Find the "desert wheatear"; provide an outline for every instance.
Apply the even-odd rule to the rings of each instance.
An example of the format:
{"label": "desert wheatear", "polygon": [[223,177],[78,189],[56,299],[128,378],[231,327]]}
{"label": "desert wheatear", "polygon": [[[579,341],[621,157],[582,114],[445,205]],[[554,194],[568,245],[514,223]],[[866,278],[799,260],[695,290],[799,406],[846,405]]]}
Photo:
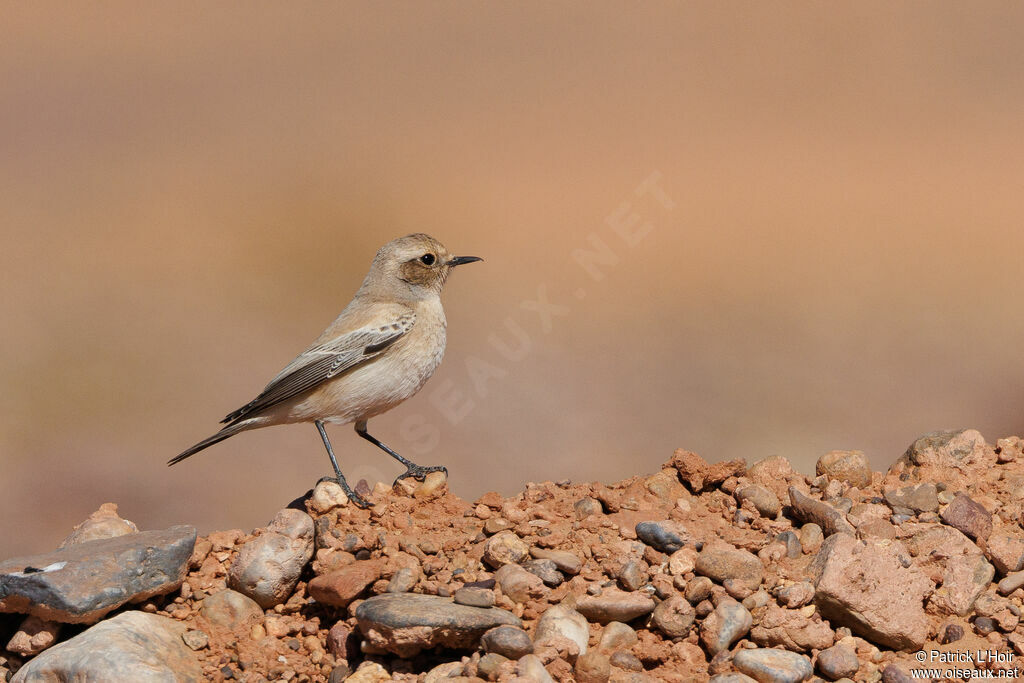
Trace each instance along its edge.
{"label": "desert wheatear", "polygon": [[421,481],[430,471],[447,471],[443,466],[423,467],[411,462],[367,432],[367,420],[387,411],[418,392],[440,364],[446,346],[446,321],[440,298],[442,288],[453,267],[483,259],[471,256],[455,257],[440,243],[426,234],[413,234],[391,241],[379,250],[367,275],[351,302],[317,340],[279,373],[254,400],[223,418],[227,426],[168,461],[169,466],[242,431],[274,425],[313,421],[319,431],[339,483],[350,499],[364,508],[369,504],[351,489],[339,467],[323,424],[328,422],[339,424],[355,423],[356,432],[408,467],[396,480],[411,476]]}

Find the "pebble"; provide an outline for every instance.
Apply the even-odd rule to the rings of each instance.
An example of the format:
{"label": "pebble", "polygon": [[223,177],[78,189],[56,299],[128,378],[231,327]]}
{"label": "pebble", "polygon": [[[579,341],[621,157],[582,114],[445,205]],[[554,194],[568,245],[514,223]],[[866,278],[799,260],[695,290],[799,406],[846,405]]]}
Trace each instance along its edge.
{"label": "pebble", "polygon": [[349,502],[348,497],[338,483],[325,480],[317,483],[307,503],[308,507],[313,511],[322,515],[338,508],[347,506]]}
{"label": "pebble", "polygon": [[654,600],[641,592],[625,592],[615,589],[607,589],[597,596],[580,596],[577,601],[576,609],[590,621],[601,623],[607,623],[613,621],[628,622],[636,618],[653,612],[655,605]]}
{"label": "pebble", "polygon": [[706,600],[712,595],[713,587],[713,582],[707,577],[700,576],[695,578],[687,583],[685,589],[684,594],[686,598],[692,605],[696,605]]}
{"label": "pebble", "polygon": [[666,554],[671,554],[683,547],[687,534],[684,527],[677,522],[670,520],[646,521],[636,524],[635,531],[637,538],[646,544]]}
{"label": "pebble", "polygon": [[578,574],[582,568],[583,564],[579,558],[573,553],[565,551],[534,547],[530,549],[530,555],[534,558],[540,560],[551,560],[559,572],[573,576]]}
{"label": "pebble", "polygon": [[74,637],[50,648],[30,660],[16,675],[14,681],[131,681],[135,683],[152,683],[176,680],[202,680],[202,674],[198,660],[182,639],[187,627],[172,619],[139,611],[126,611],[93,626]]}
{"label": "pebble", "polygon": [[614,651],[610,656],[610,661],[611,665],[623,670],[633,672],[642,672],[644,669],[642,662],[632,653],[624,650]]}
{"label": "pebble", "polygon": [[988,538],[992,530],[992,516],[985,508],[965,494],[958,494],[950,504],[941,512],[940,517],[944,523],[957,529],[974,540],[984,540]]}
{"label": "pebble", "polygon": [[761,485],[755,484],[738,489],[736,495],[737,502],[741,505],[744,501],[749,500],[754,507],[762,517],[775,519],[781,510],[781,505],[778,499],[772,491]]}
{"label": "pebble", "polygon": [[932,512],[939,510],[938,490],[934,483],[922,483],[916,485],[903,487],[899,489],[885,492],[884,498],[886,502],[894,511],[898,508],[906,508],[915,513]]}
{"label": "pebble", "polygon": [[900,667],[895,664],[890,664],[883,669],[881,677],[882,683],[911,683],[914,679]]}
{"label": "pebble", "polygon": [[803,547],[797,534],[793,531],[786,531],[779,534],[775,537],[774,542],[779,542],[783,543],[786,549],[786,556],[790,559],[795,559],[801,556],[803,551]]}
{"label": "pebble", "polygon": [[546,610],[537,623],[534,639],[536,643],[542,643],[554,637],[563,637],[575,643],[579,648],[580,655],[587,651],[589,639],[589,627],[586,617],[581,613],[569,607],[562,605],[554,605]]}
{"label": "pebble", "polygon": [[558,570],[555,562],[549,559],[535,559],[524,562],[521,566],[527,571],[540,578],[548,587],[556,587],[564,581],[564,577]]}
{"label": "pebble", "polygon": [[502,625],[521,626],[520,620],[510,612],[494,607],[487,609],[456,604],[448,599],[434,596],[406,593],[389,594],[385,593],[366,599],[355,610],[355,616],[361,633],[371,647],[406,658],[414,656],[423,650],[438,647],[457,649],[474,648],[482,635],[491,628]]}
{"label": "pebble", "polygon": [[534,654],[528,654],[519,659],[516,666],[516,673],[521,677],[525,678],[532,683],[554,683],[554,680],[545,668],[541,659]]}
{"label": "pebble", "polygon": [[488,608],[494,606],[495,602],[495,595],[493,590],[476,587],[464,587],[454,591],[453,598],[455,603],[468,606]]}
{"label": "pebble", "polygon": [[494,569],[498,569],[507,564],[517,564],[529,556],[529,547],[513,531],[503,531],[493,536],[486,541],[482,558],[485,563]]}
{"label": "pebble", "polygon": [[59,622],[47,621],[35,616],[28,616],[22,622],[7,644],[6,649],[13,653],[28,657],[39,653],[53,645],[59,637],[62,626]]}
{"label": "pebble", "polygon": [[138,529],[135,524],[130,521],[122,519],[117,513],[118,507],[115,503],[104,503],[66,537],[58,547],[63,548],[83,542],[111,538],[137,533]]}
{"label": "pebble", "polygon": [[230,630],[234,630],[243,625],[247,625],[256,620],[263,618],[263,609],[254,600],[234,590],[226,589],[204,598],[199,614],[212,624]]}
{"label": "pebble", "polygon": [[499,667],[511,659],[495,652],[489,652],[481,657],[477,665],[479,675],[488,680],[497,680]]}
{"label": "pebble", "polygon": [[764,568],[759,558],[748,551],[732,548],[716,547],[706,548],[698,554],[695,566],[695,572],[721,583],[733,578],[751,589],[756,589],[762,581]]}
{"label": "pebble", "polygon": [[685,547],[673,553],[669,556],[668,567],[669,573],[673,576],[682,576],[694,570],[697,556],[697,552],[694,548]]}
{"label": "pebble", "polygon": [[602,631],[598,647],[599,650],[606,652],[611,652],[628,649],[638,642],[638,637],[636,631],[625,623],[613,621],[607,624]]}
{"label": "pebble", "polygon": [[867,458],[863,452],[858,450],[833,450],[820,457],[816,464],[816,474],[821,475],[827,475],[829,479],[843,481],[854,487],[864,488],[870,485],[872,481],[872,472]]}
{"label": "pebble", "polygon": [[94,623],[111,611],[131,601],[172,592],[181,587],[196,540],[196,530],[190,526],[176,526],[162,531],[149,531],[78,543],[44,554],[10,559],[0,563],[0,612],[15,611],[32,615],[48,620],[75,623]]}
{"label": "pebble", "polygon": [[756,648],[758,649],[740,649],[733,658],[733,666],[761,683],[795,683],[806,680],[812,675],[813,671],[810,660],[806,657],[797,653],[778,649]]}
{"label": "pebble", "polygon": [[728,649],[734,643],[750,631],[753,621],[750,612],[739,603],[723,601],[705,618],[700,627],[700,638],[710,654],[715,655]]}
{"label": "pebble", "polygon": [[949,624],[945,627],[940,643],[946,645],[958,641],[964,637],[964,628],[958,624]]}
{"label": "pebble", "polygon": [[417,584],[421,576],[421,572],[418,568],[404,567],[399,569],[394,573],[385,590],[389,593],[406,593],[411,591]]}
{"label": "pebble", "polygon": [[849,523],[842,512],[824,502],[816,500],[804,494],[791,485],[789,492],[791,507],[795,516],[805,522],[812,522],[818,525],[826,537],[836,533],[855,534],[855,530]]}
{"label": "pebble", "polygon": [[307,587],[308,594],[319,603],[336,607],[346,607],[365,590],[380,578],[383,568],[382,563],[377,560],[362,560],[353,563],[342,568],[314,578],[309,583]]}
{"label": "pebble", "polygon": [[524,603],[533,598],[543,597],[547,590],[539,577],[527,571],[517,564],[506,564],[493,574],[497,584],[504,595],[519,603]]}
{"label": "pebble", "polygon": [[198,630],[187,630],[182,636],[183,642],[191,649],[195,651],[208,647],[209,642],[209,637],[204,631]]}
{"label": "pebble", "polygon": [[822,529],[817,523],[805,523],[800,529],[799,535],[799,539],[803,552],[811,554],[818,552],[824,540],[824,534]]}
{"label": "pebble", "polygon": [[608,655],[595,650],[580,655],[577,659],[574,668],[574,677],[578,683],[605,683],[609,679],[611,672],[611,667]]}
{"label": "pebble", "polygon": [[831,680],[835,680],[846,677],[851,678],[857,673],[860,665],[855,649],[848,645],[840,643],[819,652],[817,660],[817,668],[822,675]]}
{"label": "pebble", "polygon": [[602,514],[603,510],[601,503],[597,500],[593,498],[588,497],[581,499],[574,504],[574,509],[577,520],[582,520],[590,516]]}
{"label": "pebble", "polygon": [[695,619],[695,613],[693,607],[684,597],[676,595],[659,603],[653,611],[652,622],[654,626],[669,638],[682,638],[688,635]]}
{"label": "pebble", "polygon": [[378,663],[369,661],[364,661],[355,672],[343,680],[347,683],[382,683],[392,680],[390,675],[385,668]]}
{"label": "pebble", "polygon": [[481,638],[481,644],[485,652],[497,654],[509,659],[517,659],[534,651],[533,643],[528,633],[522,629],[514,626],[498,626],[487,631]]}
{"label": "pebble", "polygon": [[758,683],[756,680],[742,673],[728,672],[730,673],[723,673],[712,676],[708,681],[708,683]]}
{"label": "pebble", "polygon": [[634,591],[638,590],[646,584],[648,579],[647,566],[640,560],[633,559],[626,562],[619,571],[617,578],[622,588],[627,591]]}
{"label": "pebble", "polygon": [[228,575],[229,587],[250,597],[266,609],[285,602],[294,590],[303,569],[312,557],[314,549],[314,526],[312,518],[306,513],[295,509],[287,508],[278,512],[264,532],[241,547]]}

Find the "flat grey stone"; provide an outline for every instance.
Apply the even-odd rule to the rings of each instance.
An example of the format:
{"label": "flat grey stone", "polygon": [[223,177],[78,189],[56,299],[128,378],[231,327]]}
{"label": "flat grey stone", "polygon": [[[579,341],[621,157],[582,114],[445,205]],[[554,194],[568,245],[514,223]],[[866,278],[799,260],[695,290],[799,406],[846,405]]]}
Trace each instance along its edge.
{"label": "flat grey stone", "polygon": [[0,563],[0,612],[16,612],[30,614],[49,620],[71,623],[94,623],[106,614],[130,601],[139,601],[177,589],[183,581],[196,538],[196,529],[190,526],[175,526],[165,530],[149,531],[75,544],[49,553],[11,559]]}
{"label": "flat grey stone", "polygon": [[202,680],[202,674],[198,660],[182,639],[187,629],[184,625],[166,617],[135,611],[128,611],[93,626],[72,639],[54,646],[28,662],[12,679],[12,683],[64,683],[68,681],[130,681],[134,683],[190,683]]}
{"label": "flat grey stone", "polygon": [[521,626],[521,620],[510,612],[497,608],[481,608],[456,604],[450,599],[429,595],[396,593],[378,595],[367,599],[358,606],[355,613],[361,633],[372,648],[387,651],[405,658],[414,656],[423,650],[441,646],[457,649],[474,648],[483,634],[490,629],[502,625]]}
{"label": "flat grey stone", "polygon": [[796,683],[810,678],[813,672],[810,660],[806,657],[797,653],[784,650],[764,648],[756,649],[740,649],[733,658],[733,666],[761,683]]}

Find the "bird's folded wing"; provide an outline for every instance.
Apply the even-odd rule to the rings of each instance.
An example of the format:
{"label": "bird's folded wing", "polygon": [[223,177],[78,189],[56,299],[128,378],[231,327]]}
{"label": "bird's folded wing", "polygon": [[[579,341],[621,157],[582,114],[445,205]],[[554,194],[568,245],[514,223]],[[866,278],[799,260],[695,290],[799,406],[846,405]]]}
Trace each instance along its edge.
{"label": "bird's folded wing", "polygon": [[386,323],[367,326],[344,334],[334,339],[310,348],[295,359],[271,381],[256,399],[225,417],[222,423],[230,423],[255,414],[307,391],[327,380],[378,356],[412,329],[415,323],[416,314],[410,311],[395,317]]}

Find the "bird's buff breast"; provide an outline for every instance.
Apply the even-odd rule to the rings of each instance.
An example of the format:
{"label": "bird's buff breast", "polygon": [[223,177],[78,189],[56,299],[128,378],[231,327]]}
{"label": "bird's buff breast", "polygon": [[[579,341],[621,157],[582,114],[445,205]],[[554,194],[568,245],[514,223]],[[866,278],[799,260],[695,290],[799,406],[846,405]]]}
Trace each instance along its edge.
{"label": "bird's buff breast", "polygon": [[295,406],[290,417],[297,422],[318,419],[333,423],[344,424],[367,419],[387,411],[416,394],[432,375],[442,360],[446,343],[444,326],[440,325],[432,332],[415,330],[379,357],[314,390],[307,398]]}

